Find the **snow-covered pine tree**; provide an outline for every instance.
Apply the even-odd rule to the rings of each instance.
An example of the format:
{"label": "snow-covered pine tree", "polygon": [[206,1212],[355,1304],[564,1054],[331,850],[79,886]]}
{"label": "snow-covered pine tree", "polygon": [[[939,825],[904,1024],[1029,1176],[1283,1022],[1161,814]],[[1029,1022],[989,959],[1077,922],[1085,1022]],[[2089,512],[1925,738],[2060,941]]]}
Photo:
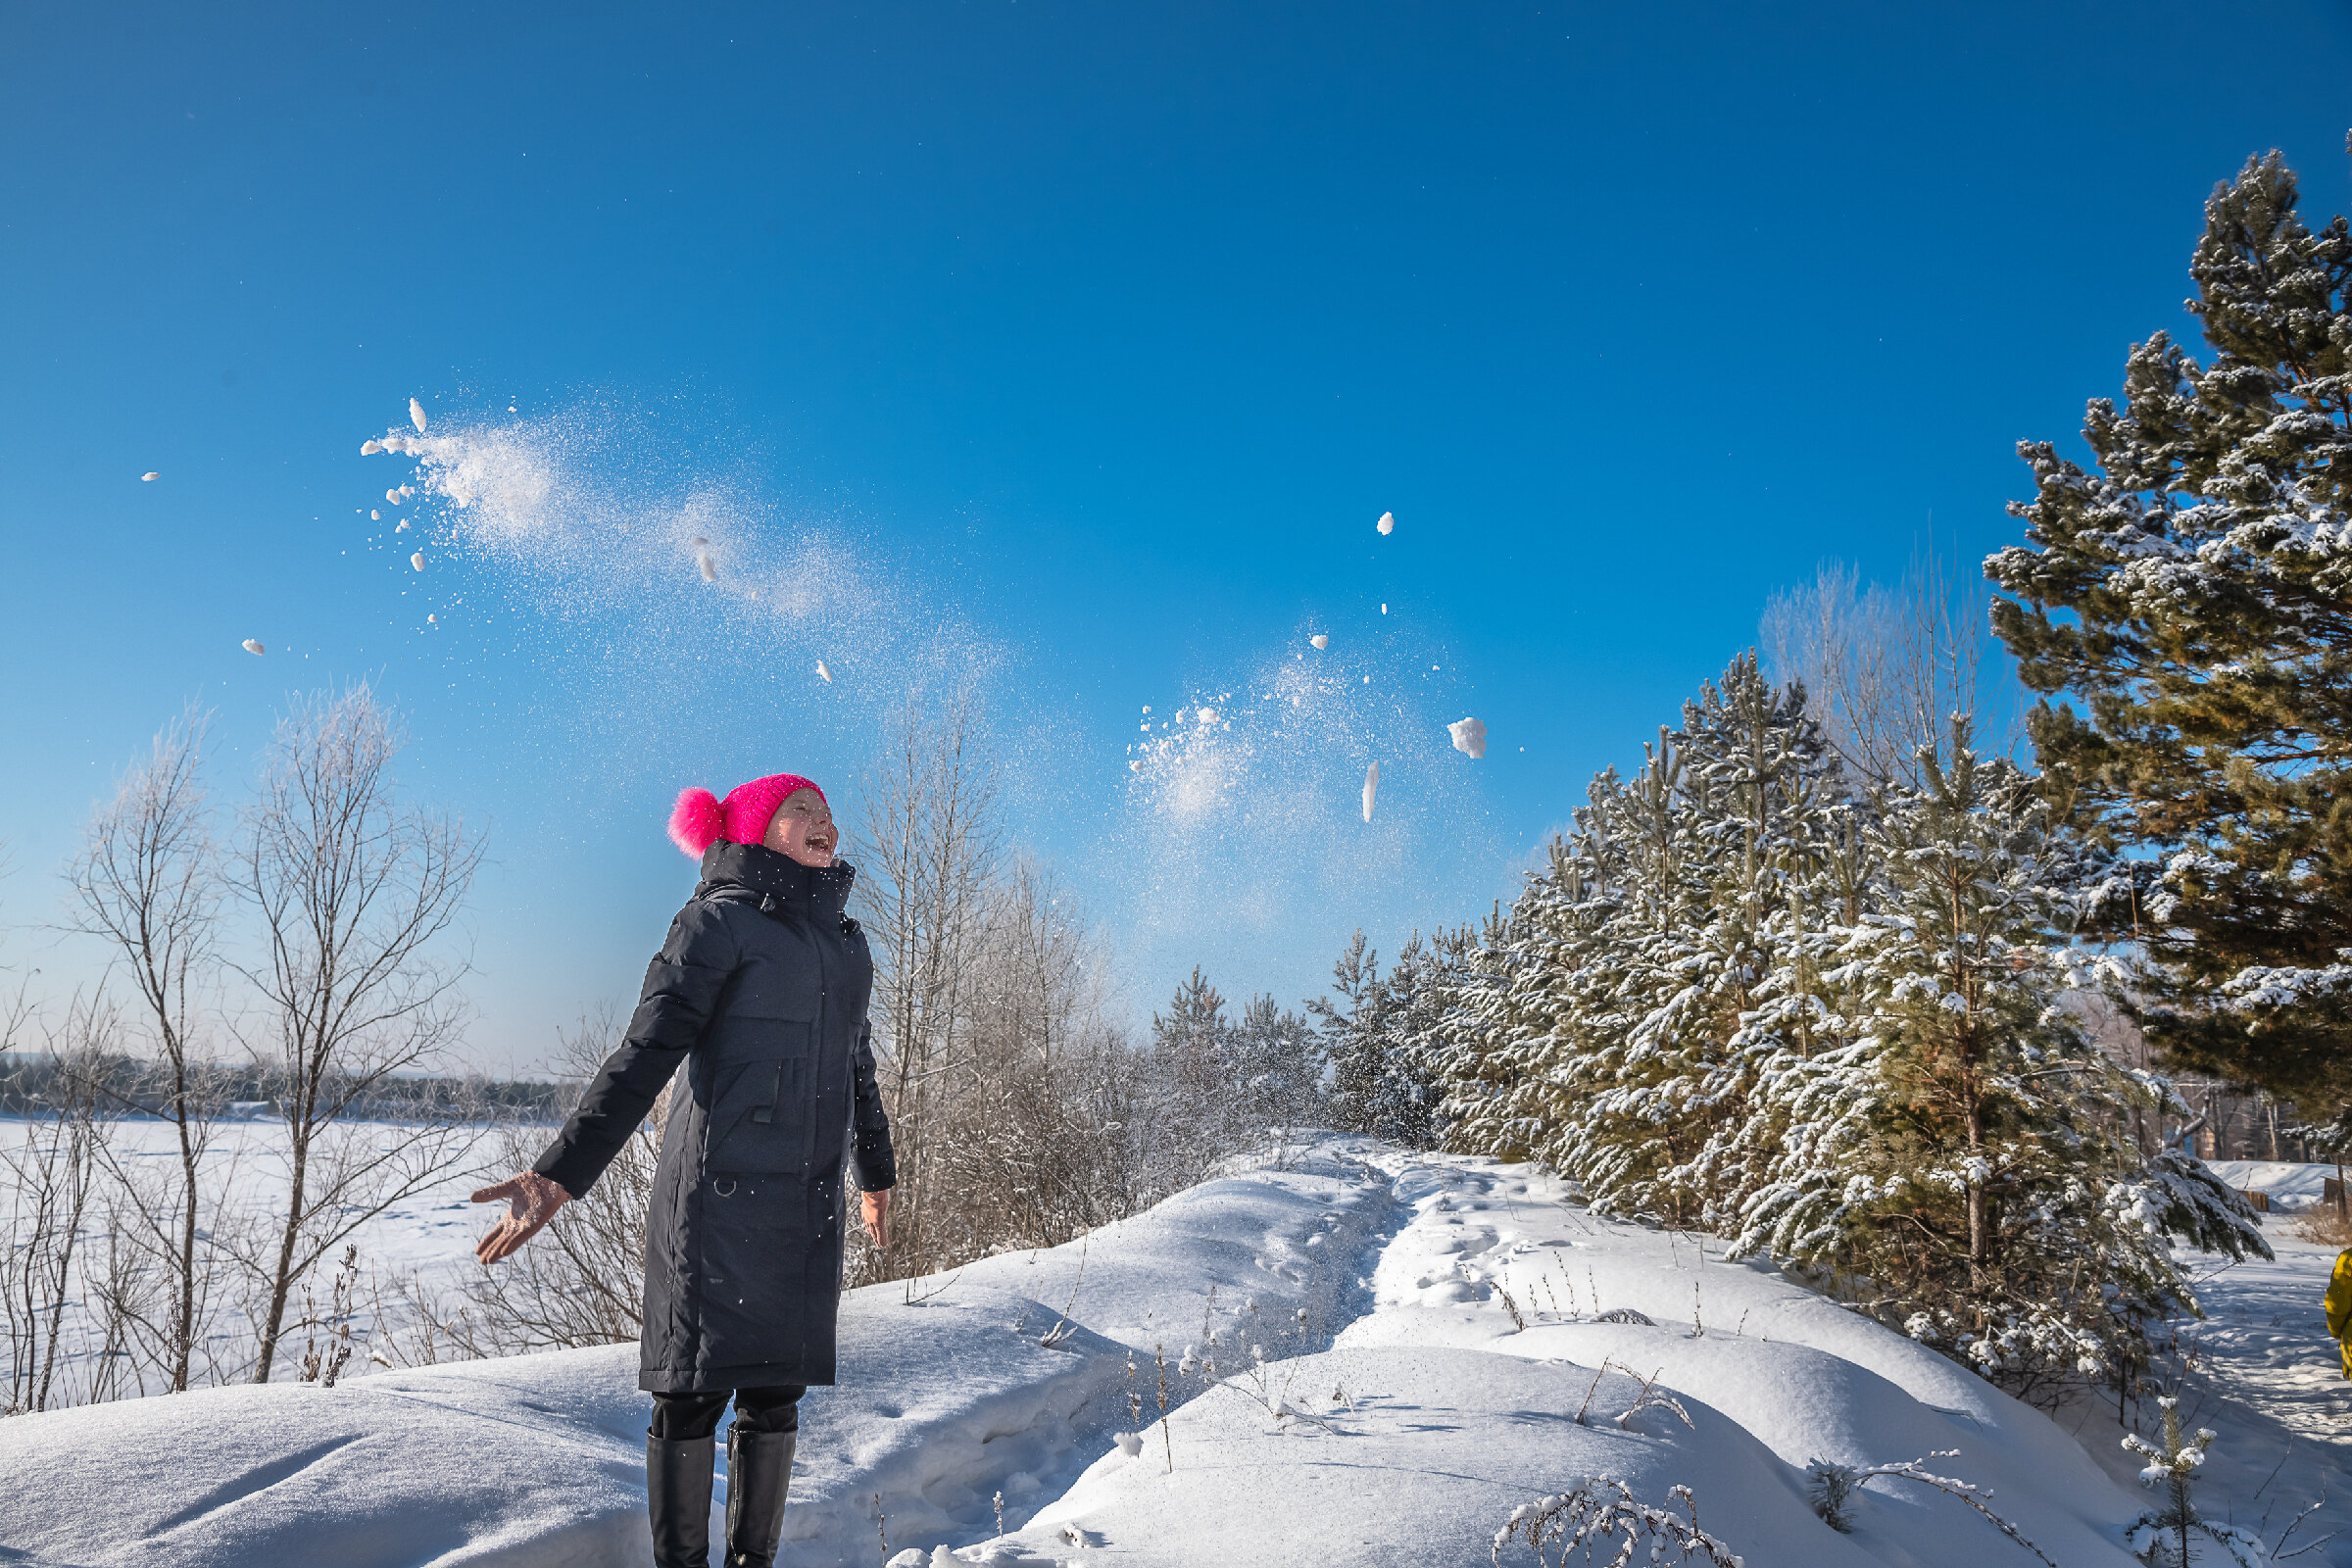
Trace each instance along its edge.
{"label": "snow-covered pine tree", "polygon": [[1389,1134],[1417,1148],[1438,1148],[1446,1139],[1440,1067],[1477,1021],[1473,998],[1483,979],[1480,939],[1474,928],[1442,928],[1425,944],[1417,932],[1401,951],[1386,981],[1389,1074],[1385,1101],[1396,1131]]}
{"label": "snow-covered pine tree", "polygon": [[1847,928],[1830,983],[1856,985],[1863,1004],[1856,1038],[1798,1060],[1785,1056],[1757,1086],[1762,1108],[1782,1118],[1785,1147],[1746,1204],[1740,1248],[1833,1272],[1873,1313],[2015,1388],[2129,1366],[2143,1354],[2145,1320],[2195,1306],[2164,1238],[2167,1230],[2234,1255],[2268,1251],[2242,1200],[2186,1170],[2143,1168],[2134,1146],[2113,1135],[2134,1082],[2093,1048],[2060,998],[2083,977],[2072,937],[2128,886],[2115,868],[2058,831],[2033,781],[2009,764],[1978,758],[1959,719],[1947,751],[1922,753],[1923,789],[1893,791],[1867,831],[1874,885],[1860,920]]}
{"label": "snow-covered pine tree", "polygon": [[1318,1124],[1324,1108],[1320,1081],[1323,1064],[1322,1047],[1309,1023],[1298,1014],[1279,1007],[1271,995],[1260,995],[1248,1003],[1232,1036],[1230,1071],[1251,1133]]}
{"label": "snow-covered pine tree", "polygon": [[1521,895],[1507,910],[1496,907],[1462,957],[1446,1022],[1424,1057],[1440,1095],[1438,1116],[1446,1149],[1518,1161],[1533,1156],[1533,1142],[1545,1124],[1547,1030],[1540,1022],[1541,984],[1564,936],[1574,928],[1578,869],[1566,859],[1566,841],[1555,835],[1549,847],[1552,864],[1548,875],[1531,874]]}
{"label": "snow-covered pine tree", "polygon": [[1807,929],[1792,911],[1836,837],[1843,781],[1797,686],[1775,692],[1750,655],[1740,657],[1685,710],[1682,731],[1662,736],[1634,791],[1612,800],[1598,795],[1585,832],[1604,835],[1621,809],[1638,852],[1596,974],[1569,982],[1569,992],[1608,990],[1597,1010],[1574,1021],[1557,1072],[1571,1095],[1547,1152],[1598,1208],[1678,1223],[1706,1223],[1719,1216],[1739,1172],[1724,1159],[1727,1134],[1747,1121],[1748,1093],[1784,1023],[1809,1018],[1813,1004],[1786,988],[1807,972],[1777,950]]}
{"label": "snow-covered pine tree", "polygon": [[1430,999],[1413,1000],[1416,988],[1438,985],[1419,935],[1414,935],[1388,977],[1382,977],[1376,954],[1359,930],[1335,965],[1333,989],[1339,1001],[1320,997],[1307,1001],[1308,1011],[1317,1021],[1326,1056],[1333,1070],[1328,1092],[1332,1122],[1337,1129],[1396,1140],[1415,1148],[1434,1148],[1434,1115],[1439,1097],[1435,1082],[1407,1045],[1407,1029],[1414,1020],[1414,1008],[1431,1006]]}
{"label": "snow-covered pine tree", "polygon": [[2163,332],[2130,351],[2122,404],[2093,400],[2082,432],[2096,461],[2088,471],[2044,443],[2023,444],[2038,494],[2011,511],[2028,522],[2028,541],[1989,558],[1985,572],[2014,599],[1995,601],[1993,622],[2034,690],[2081,699],[2088,711],[2043,703],[2031,720],[2041,765],[2079,785],[2086,813],[2109,836],[2157,856],[2161,878],[2136,911],[2134,937],[2159,963],[2148,1033],[2174,1057],[2300,1101],[2315,1117],[2352,1106],[2352,229],[2340,216],[2315,231],[2297,214],[2297,178],[2274,151],[2214,191],[2190,269],[2211,364],[2201,367]]}
{"label": "snow-covered pine tree", "polygon": [[1225,1001],[1197,965],[1188,980],[1178,986],[1165,1014],[1153,1013],[1151,1024],[1153,1114],[1163,1137],[1175,1148],[1224,1152],[1241,1146],[1247,1117],[1233,1091],[1237,1047],[1234,1023],[1225,1014]]}

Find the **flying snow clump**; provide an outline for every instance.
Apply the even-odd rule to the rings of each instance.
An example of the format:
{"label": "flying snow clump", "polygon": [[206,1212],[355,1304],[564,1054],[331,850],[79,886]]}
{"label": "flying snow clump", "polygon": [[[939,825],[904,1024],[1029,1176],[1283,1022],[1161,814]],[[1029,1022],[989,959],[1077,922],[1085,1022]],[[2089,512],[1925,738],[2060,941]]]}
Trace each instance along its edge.
{"label": "flying snow clump", "polygon": [[1392,534],[1396,525],[1393,513],[1384,511],[1376,524],[1377,531],[1384,536]]}
{"label": "flying snow clump", "polygon": [[1328,635],[1318,633],[1309,638],[1310,644],[1319,651],[1327,650],[1330,640]]}
{"label": "flying snow clump", "polygon": [[379,510],[371,509],[369,513],[370,520],[380,520],[381,514]]}
{"label": "flying snow clump", "polygon": [[815,672],[825,683],[832,684],[832,677],[824,661],[820,660],[815,662]]}
{"label": "flying snow clump", "polygon": [[425,431],[427,426],[427,416],[418,400],[413,397],[409,401],[410,416],[417,432],[421,433]]}
{"label": "flying snow clump", "polygon": [[715,582],[716,576],[714,561],[707,551],[697,555],[697,564],[702,579],[707,583]]}
{"label": "flying snow clump", "polygon": [[141,476],[142,482],[151,482],[160,479],[160,471],[146,471]]}
{"label": "flying snow clump", "polygon": [[1476,717],[1466,717],[1447,726],[1454,748],[1475,760],[1484,758],[1487,740],[1487,726]]}
{"label": "flying snow clump", "polygon": [[1372,819],[1379,780],[1379,763],[1375,760],[1369,764],[1362,788],[1361,802],[1362,819],[1368,824]]}
{"label": "flying snow clump", "polygon": [[365,456],[379,455],[384,449],[380,441],[371,438],[364,442],[360,450],[360,455]]}
{"label": "flying snow clump", "polygon": [[266,651],[264,644],[257,639],[247,638],[240,644],[247,653],[257,656],[263,656]]}
{"label": "flying snow clump", "polygon": [[414,569],[420,572],[425,568],[425,559],[420,551],[412,554],[411,563]]}

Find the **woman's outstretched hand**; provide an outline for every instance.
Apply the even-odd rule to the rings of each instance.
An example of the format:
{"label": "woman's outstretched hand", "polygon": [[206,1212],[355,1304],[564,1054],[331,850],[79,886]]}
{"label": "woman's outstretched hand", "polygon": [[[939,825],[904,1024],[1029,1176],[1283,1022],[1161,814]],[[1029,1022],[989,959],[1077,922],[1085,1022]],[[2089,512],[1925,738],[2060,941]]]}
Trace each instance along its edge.
{"label": "woman's outstretched hand", "polygon": [[884,1189],[862,1193],[861,1198],[861,1216],[864,1229],[876,1247],[887,1247],[887,1219],[891,1190]]}
{"label": "woman's outstretched hand", "polygon": [[513,1254],[541,1230],[570,1197],[561,1185],[534,1171],[524,1170],[496,1185],[473,1192],[470,1201],[478,1203],[508,1200],[509,1211],[476,1246],[476,1259],[487,1266]]}

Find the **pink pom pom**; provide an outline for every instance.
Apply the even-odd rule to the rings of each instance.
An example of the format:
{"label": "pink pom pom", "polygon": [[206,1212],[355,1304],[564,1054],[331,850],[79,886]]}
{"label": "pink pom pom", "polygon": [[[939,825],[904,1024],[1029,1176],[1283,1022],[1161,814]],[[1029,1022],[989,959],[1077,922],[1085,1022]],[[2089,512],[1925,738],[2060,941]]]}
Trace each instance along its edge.
{"label": "pink pom pom", "polygon": [[709,790],[688,787],[680,792],[669,819],[668,835],[684,854],[699,859],[711,843],[720,838],[723,822],[720,803]]}

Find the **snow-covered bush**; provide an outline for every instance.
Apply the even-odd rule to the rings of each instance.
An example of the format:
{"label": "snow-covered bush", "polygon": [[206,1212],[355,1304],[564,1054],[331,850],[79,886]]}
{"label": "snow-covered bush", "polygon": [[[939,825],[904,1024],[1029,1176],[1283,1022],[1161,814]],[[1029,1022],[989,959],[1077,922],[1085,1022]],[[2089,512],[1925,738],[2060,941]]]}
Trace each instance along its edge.
{"label": "snow-covered bush", "polygon": [[2123,1438],[2123,1447],[2147,1461],[2139,1474],[2143,1484],[2164,1489],[2165,1502],[2136,1520],[2127,1534],[2127,1545],[2152,1568],[2189,1568],[2192,1536],[2200,1535],[2221,1546],[2240,1568],[2254,1568],[2269,1557],[2259,1535],[2238,1527],[2206,1519],[2196,1510],[2193,1494],[2195,1472],[2204,1464],[2217,1435],[2208,1428],[2184,1435],[2176,1397],[2166,1396],[2158,1400],[2164,1416],[2161,1446],[2132,1434]]}
{"label": "snow-covered bush", "polygon": [[1517,1507],[1493,1540],[1492,1560],[1499,1568],[1505,1547],[1524,1540],[1540,1568],[1561,1568],[1580,1547],[1587,1556],[1612,1540],[1621,1544],[1612,1561],[1620,1566],[1634,1561],[1638,1553],[1650,1562],[1665,1562],[1665,1550],[1673,1549],[1679,1562],[1708,1561],[1722,1568],[1741,1568],[1742,1558],[1724,1542],[1699,1528],[1694,1496],[1689,1486],[1675,1486],[1668,1494],[1684,1508],[1682,1513],[1640,1501],[1625,1483],[1605,1475],[1572,1479],[1562,1492]]}

